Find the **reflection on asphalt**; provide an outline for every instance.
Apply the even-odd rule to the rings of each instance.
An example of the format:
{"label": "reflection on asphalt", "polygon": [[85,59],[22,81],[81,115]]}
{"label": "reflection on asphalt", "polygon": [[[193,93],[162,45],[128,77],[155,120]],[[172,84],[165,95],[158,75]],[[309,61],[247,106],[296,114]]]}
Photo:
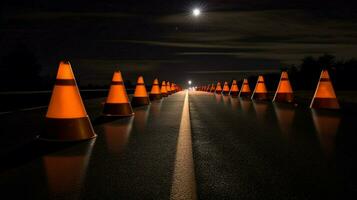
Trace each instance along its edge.
{"label": "reflection on asphalt", "polygon": [[353,191],[354,185],[351,177],[355,170],[351,167],[350,152],[352,142],[345,137],[352,137],[357,130],[357,124],[351,122],[357,120],[353,115],[345,116],[338,111],[322,112],[312,111],[308,108],[300,107],[293,104],[280,104],[269,102],[254,102],[248,99],[230,98],[230,106],[216,94],[210,96],[202,92],[191,92],[190,97],[191,128],[193,137],[193,149],[198,196],[199,199],[333,199],[343,198],[347,192]]}
{"label": "reflection on asphalt", "polygon": [[84,142],[75,148],[66,151],[58,152],[43,156],[43,165],[46,172],[48,190],[50,199],[77,199],[79,198],[83,182],[85,178],[86,172],[94,143],[95,143],[95,139]]}
{"label": "reflection on asphalt", "polygon": [[325,111],[311,110],[314,123],[316,130],[317,136],[319,140],[322,149],[327,158],[332,159],[334,158],[336,149],[336,137],[341,119],[341,117],[337,114],[333,112],[329,111]]}
{"label": "reflection on asphalt", "polygon": [[108,152],[114,154],[120,155],[122,153],[126,146],[128,142],[131,131],[134,118],[135,117],[130,117],[122,120],[109,123],[103,125],[104,130],[103,131],[104,136],[106,140]]}

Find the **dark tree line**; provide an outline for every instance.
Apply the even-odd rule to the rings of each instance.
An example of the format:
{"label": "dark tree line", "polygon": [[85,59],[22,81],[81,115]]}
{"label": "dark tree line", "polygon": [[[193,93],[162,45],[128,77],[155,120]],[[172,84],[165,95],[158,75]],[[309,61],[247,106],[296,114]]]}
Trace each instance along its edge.
{"label": "dark tree line", "polygon": [[[326,54],[316,58],[311,56],[305,57],[300,65],[293,65],[287,68],[281,69],[288,71],[290,81],[294,90],[314,90],[316,87],[322,70],[326,68],[329,72],[331,80],[336,90],[357,90],[357,84],[355,79],[357,78],[357,60],[353,58],[348,60],[338,60],[332,55]],[[264,74],[267,89],[271,91],[275,91],[280,79],[280,74],[274,73]],[[257,76],[250,76],[248,79],[250,83],[250,86],[254,89],[255,84],[257,80]]]}
{"label": "dark tree line", "polygon": [[[316,58],[310,56],[303,59],[301,64],[292,66],[281,70],[288,70],[290,80],[294,90],[314,90],[317,84],[322,69],[327,69],[336,90],[357,90],[357,84],[355,80],[357,77],[357,59],[342,60],[338,60],[332,55],[326,54]],[[0,59],[0,72],[1,76],[0,81],[0,91],[7,91],[40,90],[47,90],[52,88],[53,84],[53,78],[45,77],[40,75],[42,68],[33,52],[25,45],[20,44],[6,55]],[[280,75],[279,73],[264,74],[265,81],[269,91],[274,91],[279,83]],[[248,79],[253,90],[258,76],[250,76]],[[130,81],[126,81],[126,88],[134,88],[134,85]],[[89,85],[83,88],[97,89],[99,85]],[[109,86],[105,85],[98,88],[106,88]],[[241,85],[241,80],[237,83]]]}
{"label": "dark tree line", "polygon": [[292,84],[296,90],[314,90],[316,86],[320,76],[320,74],[323,69],[327,69],[329,72],[331,80],[333,83],[336,90],[357,90],[357,85],[355,81],[357,74],[357,59],[341,60],[339,61],[332,55],[325,54],[317,58],[311,57],[311,56],[304,58],[300,66],[294,66],[290,67],[288,71]]}

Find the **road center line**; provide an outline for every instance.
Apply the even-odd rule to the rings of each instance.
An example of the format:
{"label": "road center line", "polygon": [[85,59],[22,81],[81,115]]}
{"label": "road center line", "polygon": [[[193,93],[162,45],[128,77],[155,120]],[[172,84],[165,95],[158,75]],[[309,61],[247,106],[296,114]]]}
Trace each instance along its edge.
{"label": "road center line", "polygon": [[189,108],[189,98],[188,91],[186,91],[179,132],[177,146],[175,163],[173,179],[173,183],[171,188],[170,199],[173,200],[193,200],[197,199],[196,184],[195,178],[193,158],[192,149],[192,143],[191,130]]}

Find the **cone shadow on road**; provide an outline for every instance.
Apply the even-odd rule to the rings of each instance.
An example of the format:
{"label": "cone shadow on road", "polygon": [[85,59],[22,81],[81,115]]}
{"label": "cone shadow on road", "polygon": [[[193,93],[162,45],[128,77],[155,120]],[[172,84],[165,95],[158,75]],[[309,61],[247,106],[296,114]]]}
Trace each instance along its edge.
{"label": "cone shadow on road", "polygon": [[222,95],[218,94],[214,94],[214,97],[217,103],[221,103],[222,99]]}
{"label": "cone shadow on road", "polygon": [[138,131],[136,132],[143,133],[144,133],[146,128],[148,118],[151,107],[151,105],[144,107],[139,107],[135,109],[135,116],[133,124],[134,129]]}
{"label": "cone shadow on road", "polygon": [[83,141],[79,142],[77,141],[73,142],[61,143],[49,143],[45,141],[39,140],[34,139],[34,140],[15,149],[13,151],[7,152],[3,155],[0,155],[0,159],[5,160],[7,161],[3,163],[0,166],[0,172],[6,170],[15,168],[31,161],[45,155],[63,150],[67,148],[72,147],[81,143],[86,143],[89,141]]}
{"label": "cone shadow on road", "polygon": [[288,139],[290,134],[292,130],[292,127],[295,114],[295,108],[293,105],[285,104],[274,104],[274,108],[277,118],[279,126],[284,138]]}
{"label": "cone shadow on road", "polygon": [[251,101],[247,99],[239,99],[240,104],[243,112],[245,113],[249,113],[252,106],[252,101]]}
{"label": "cone shadow on road", "polygon": [[109,153],[117,155],[121,155],[125,148],[128,142],[132,128],[134,118],[126,118],[110,123],[104,124],[103,126],[104,134],[103,132],[106,141],[106,145]]}
{"label": "cone shadow on road", "polygon": [[240,100],[239,99],[235,97],[231,97],[230,99],[230,103],[232,107],[233,110],[236,110],[240,108]]}
{"label": "cone shadow on road", "polygon": [[86,175],[86,172],[95,140],[91,140],[79,145],[69,149],[63,151],[50,154],[43,156],[43,164],[46,174],[48,188],[49,194],[50,199],[78,199],[81,193],[82,185]]}
{"label": "cone shadow on road", "polygon": [[332,159],[335,157],[336,149],[336,135],[338,131],[341,119],[341,116],[336,112],[328,110],[312,110],[312,116],[316,131],[320,144],[321,148],[327,159]]}
{"label": "cone shadow on road", "polygon": [[253,100],[253,106],[255,110],[258,121],[263,122],[267,121],[266,120],[267,112],[269,105],[269,103],[267,102],[254,102]]}
{"label": "cone shadow on road", "polygon": [[223,95],[222,97],[224,105],[228,105],[230,102],[230,97],[229,96],[225,96]]}

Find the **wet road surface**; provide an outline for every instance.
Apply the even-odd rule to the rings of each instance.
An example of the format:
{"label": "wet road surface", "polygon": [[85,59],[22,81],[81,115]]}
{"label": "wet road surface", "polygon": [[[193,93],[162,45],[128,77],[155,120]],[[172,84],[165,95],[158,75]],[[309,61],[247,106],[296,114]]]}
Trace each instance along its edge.
{"label": "wet road surface", "polygon": [[[84,102],[98,137],[86,142],[71,144],[44,144],[33,139],[43,125],[44,108],[15,113],[0,117],[7,125],[2,125],[3,138],[12,138],[11,142],[2,140],[1,144],[10,144],[15,141],[23,142],[3,149],[2,164],[0,168],[0,191],[3,196],[25,199],[196,199],[274,199],[340,199],[346,195],[356,193],[354,151],[356,144],[356,116],[337,112],[313,112],[309,109],[286,105],[276,105],[268,102],[258,103],[200,92],[180,92],[146,107],[134,108],[135,116],[108,122],[100,120],[102,98]],[[21,125],[13,126],[14,121],[20,121]],[[9,137],[16,133],[17,137]]]}

